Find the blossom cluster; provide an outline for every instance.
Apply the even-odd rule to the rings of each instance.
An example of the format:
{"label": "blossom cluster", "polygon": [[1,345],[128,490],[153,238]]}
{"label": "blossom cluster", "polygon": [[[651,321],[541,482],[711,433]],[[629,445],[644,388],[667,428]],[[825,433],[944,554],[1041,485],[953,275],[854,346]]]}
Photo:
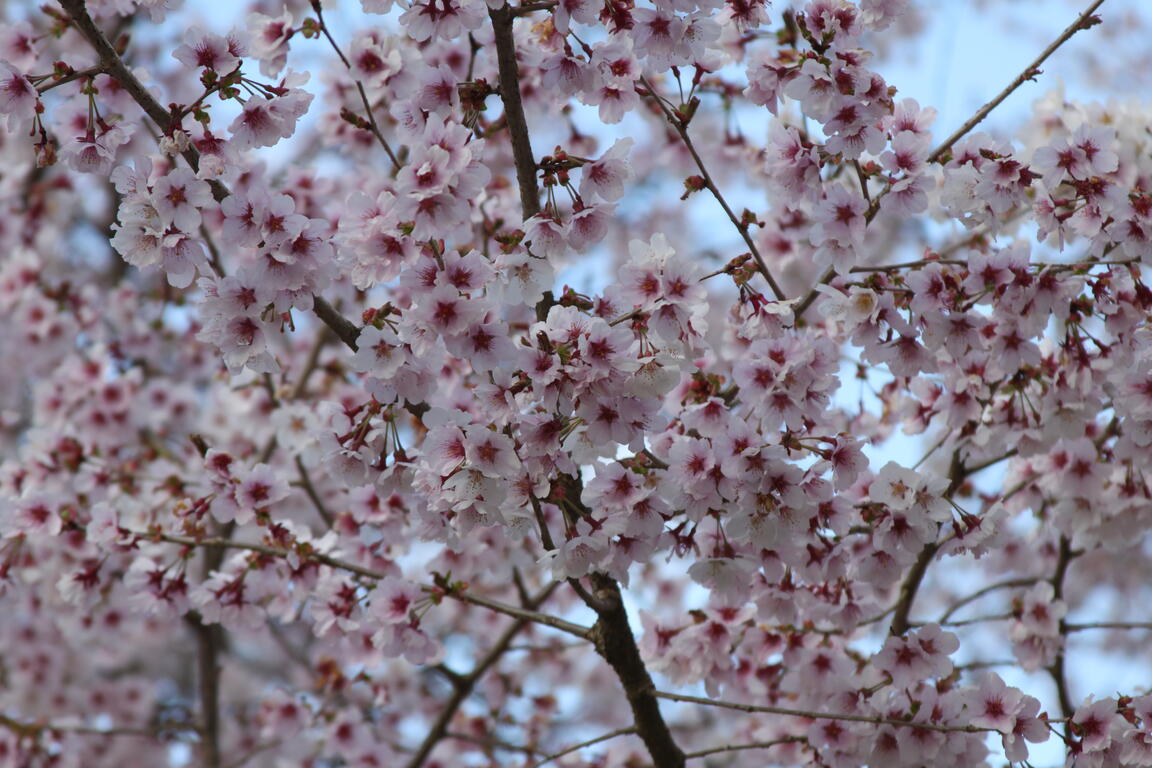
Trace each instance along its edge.
{"label": "blossom cluster", "polygon": [[[631,1],[361,0],[373,22],[343,34],[325,2],[254,2],[235,28],[163,24],[174,3],[61,1],[0,27],[0,187],[1,350],[14,360],[0,380],[0,766],[203,765],[669,765],[723,752],[728,765],[890,766],[1023,764],[1055,755],[1078,768],[1152,765],[1152,697],[1146,687],[1102,691],[1082,674],[1084,659],[1142,651],[1152,517],[1152,295],[1141,260],[1152,236],[1147,104],[1072,104],[1059,90],[1043,98],[1015,137],[973,130],[981,113],[950,139],[936,134],[937,109],[904,96],[880,71],[920,13],[908,0],[685,0]],[[1050,50],[1097,22],[1095,2]],[[895,433],[924,437],[915,456],[891,448]],[[298,70],[313,55],[332,65],[316,77]]]}

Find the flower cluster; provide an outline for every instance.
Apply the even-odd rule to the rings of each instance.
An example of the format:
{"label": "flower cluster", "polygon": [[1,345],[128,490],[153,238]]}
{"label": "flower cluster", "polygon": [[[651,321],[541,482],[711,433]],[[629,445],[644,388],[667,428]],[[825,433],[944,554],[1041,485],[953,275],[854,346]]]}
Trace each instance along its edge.
{"label": "flower cluster", "polygon": [[[1126,691],[1103,690],[1085,670],[1104,658],[1142,658],[1152,513],[1152,296],[1143,262],[1152,233],[1146,103],[1071,104],[1059,90],[1039,100],[1016,136],[973,131],[984,110],[948,139],[933,134],[936,109],[904,96],[886,64],[924,13],[905,0],[711,0],[510,2],[492,0],[361,0],[374,22],[348,31],[325,2],[251,3],[228,31],[211,18],[148,26],[172,9],[155,0],[63,1],[0,25],[0,206],[0,351],[15,361],[0,374],[0,765],[252,765],[683,765],[716,752],[730,765],[890,766],[1023,764],[1059,753],[1075,768],[1152,765],[1152,698],[1134,674]],[[1044,55],[1097,23],[1095,2]],[[1040,58],[1009,89],[1039,75]]]}

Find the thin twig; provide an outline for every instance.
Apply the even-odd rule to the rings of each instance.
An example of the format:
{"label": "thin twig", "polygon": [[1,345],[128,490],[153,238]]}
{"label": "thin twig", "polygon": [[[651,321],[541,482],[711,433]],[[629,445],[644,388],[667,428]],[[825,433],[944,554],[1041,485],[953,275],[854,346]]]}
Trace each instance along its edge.
{"label": "thin twig", "polygon": [[994,98],[982,107],[939,146],[931,152],[927,159],[929,163],[936,162],[957,142],[981,122],[1012,93],[1026,81],[1034,79],[1040,73],[1039,66],[1078,31],[1089,28],[1099,23],[1099,19],[1093,19],[1092,14],[1103,4],[1104,0],[1094,0],[1085,11],[1056,38],[1049,46]]}
{"label": "thin twig", "polygon": [[684,756],[690,760],[721,753],[739,751],[768,749],[785,744],[794,743],[807,743],[809,739],[805,736],[789,736],[765,742],[758,742],[739,744],[722,745],[688,753]]}
{"label": "thin twig", "polygon": [[940,618],[937,622],[942,624],[948,621],[954,613],[963,607],[992,592],[1004,589],[1029,587],[1039,581],[1039,577],[1031,577],[1027,578],[1015,578],[995,583],[980,589],[954,603]]}
{"label": "thin twig", "polygon": [[655,694],[655,686],[642,659],[630,626],[618,583],[606,574],[594,573],[590,575],[596,602],[589,605],[599,617],[592,631],[597,651],[612,667],[623,688],[632,710],[634,725],[638,735],[643,741],[654,763],[662,768],[683,768],[685,761],[684,753],[676,743],[661,712]]}
{"label": "thin twig", "polygon": [[591,637],[591,629],[556,617],[531,610],[514,606],[484,597],[465,592],[454,592],[447,592],[447,596],[464,603],[482,607],[517,618],[554,628],[588,641]]}
{"label": "thin twig", "polygon": [[[402,165],[382,133],[375,119],[373,111],[362,83],[359,79],[352,78],[365,109],[371,131],[378,142],[384,150],[392,163],[394,171],[399,170]],[[317,21],[322,32],[333,48],[343,64],[351,72],[352,66],[330,32],[323,18],[322,6],[320,2],[313,2],[312,7],[317,16]]]}
{"label": "thin twig", "polygon": [[[927,162],[936,162],[958,141],[980,122],[1009,95],[1024,82],[1036,76],[1040,72],[1037,67],[1076,32],[1094,25],[1099,20],[1093,20],[1092,14],[1105,0],[1095,0],[1092,4],[1054,41],[999,94],[993,100],[986,104],[929,155]],[[819,295],[818,286],[828,284],[837,274],[834,269],[828,269],[794,309],[794,317],[799,321]],[[878,212],[882,192],[873,199],[865,218],[869,223]]]}
{"label": "thin twig", "polygon": [[[517,634],[533,620],[526,618],[519,618],[506,629],[488,652],[476,665],[472,671],[455,682],[453,693],[411,759],[407,763],[406,768],[420,768],[436,746],[447,734],[448,725],[461,705],[470,694],[479,680],[503,655]],[[556,588],[557,582],[547,586],[525,606],[525,610],[531,612],[548,598]]]}
{"label": "thin twig", "polygon": [[672,111],[658,95],[653,87],[644,76],[639,80],[652,96],[668,123],[677,133],[693,159],[704,181],[706,187],[720,205],[745,242],[759,271],[768,283],[777,300],[785,302],[786,296],[774,278],[750,234],[748,226],[736,216],[711,176],[689,135],[686,122]]}
{"label": "thin twig", "polygon": [[964,726],[952,726],[882,717],[811,711],[761,705],[746,704],[661,691],[657,690],[653,692],[656,697],[673,701],[703,705],[752,713],[757,712],[807,718],[814,720],[835,720],[867,723],[945,732],[960,732],[975,733],[996,731],[992,728],[982,728],[970,725]]}
{"label": "thin twig", "polygon": [[316,511],[330,530],[334,526],[335,519],[318,494],[313,484],[309,472],[298,454],[294,459],[300,481],[300,485],[311,502]]}
{"label": "thin twig", "polygon": [[1152,630],[1152,622],[1132,622],[1110,621],[1103,621],[1099,622],[1073,623],[1065,624],[1064,629],[1069,632],[1080,631],[1113,629],[1138,630]]}
{"label": "thin twig", "polygon": [[540,761],[534,764],[531,768],[539,768],[566,755],[576,752],[587,747],[625,735],[635,734],[636,730],[634,726],[628,726],[600,735],[579,743],[567,747],[555,753],[550,754]]}
{"label": "thin twig", "polygon": [[533,152],[520,92],[519,75],[513,32],[515,9],[507,5],[497,9],[491,9],[489,13],[493,26],[498,68],[500,77],[500,91],[508,126],[520,195],[523,220],[527,220],[540,212],[540,206],[536,180],[536,162]]}

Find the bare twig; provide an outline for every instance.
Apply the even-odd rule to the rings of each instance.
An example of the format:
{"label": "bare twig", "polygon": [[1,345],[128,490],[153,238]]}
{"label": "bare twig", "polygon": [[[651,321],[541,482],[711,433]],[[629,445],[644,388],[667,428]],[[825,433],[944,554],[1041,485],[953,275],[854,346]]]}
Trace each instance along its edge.
{"label": "bare twig", "polygon": [[1040,73],[1039,66],[1078,31],[1089,28],[1100,22],[1091,15],[1103,4],[1104,0],[1095,0],[1071,24],[995,97],[983,106],[930,154],[927,159],[929,163],[938,161],[957,142],[981,122],[1012,93],[1026,81],[1034,79]]}
{"label": "bare twig", "polygon": [[719,189],[695,147],[688,132],[686,121],[675,114],[659,96],[646,78],[641,77],[640,81],[652,96],[668,123],[677,133],[696,164],[706,187],[720,205],[745,242],[756,265],[758,270],[768,283],[777,300],[784,301],[786,296],[774,278],[750,234],[748,225],[736,216]]}
{"label": "bare twig", "polygon": [[[60,0],[60,5],[70,16],[76,29],[92,46],[98,55],[100,68],[117,81],[141,108],[165,133],[169,133],[175,128],[179,127],[173,114],[160,105],[124,62],[102,31],[98,28],[86,9],[85,0]],[[208,180],[214,197],[219,202],[230,194],[226,187],[216,180]],[[194,171],[199,169],[199,153],[193,146],[181,153]]]}
{"label": "bare twig", "polygon": [[[454,682],[454,691],[413,756],[407,763],[407,768],[420,768],[428,758],[434,748],[446,735],[449,724],[463,702],[470,694],[479,680],[503,655],[515,637],[532,620],[527,618],[519,618],[506,629],[484,657],[479,661],[471,672]],[[558,583],[551,583],[535,596],[525,607],[525,611],[532,611],[547,599],[556,587]]]}
{"label": "bare twig", "polygon": [[1027,578],[1015,578],[995,583],[982,588],[959,600],[951,605],[938,621],[942,624],[950,619],[953,614],[961,608],[992,592],[1004,589],[1029,587],[1041,579],[1034,577]]}
{"label": "bare twig", "polygon": [[585,748],[625,735],[635,734],[636,730],[634,726],[628,726],[600,735],[579,743],[567,747],[557,752],[551,754],[533,765],[532,768],[539,768],[566,755],[573,753]]}
{"label": "bare twig", "polygon": [[657,698],[734,710],[751,713],[758,712],[806,718],[814,720],[834,720],[888,725],[941,732],[958,732],[977,733],[994,731],[994,728],[981,728],[974,726],[951,726],[882,717],[822,712],[761,705],[746,704],[661,691],[656,690],[654,694]]}
{"label": "bare twig", "polygon": [[[392,163],[394,172],[400,169],[402,165],[382,133],[375,119],[374,112],[362,83],[359,79],[352,78],[364,107],[371,132],[384,150]],[[318,1],[311,4],[322,32],[346,68],[351,72],[352,66],[330,32],[323,18],[322,4]]]}
{"label": "bare twig", "polygon": [[758,742],[739,744],[721,745],[688,753],[684,756],[688,759],[696,759],[714,754],[738,751],[769,749],[780,745],[792,743],[808,743],[807,736],[789,736],[765,742]]}

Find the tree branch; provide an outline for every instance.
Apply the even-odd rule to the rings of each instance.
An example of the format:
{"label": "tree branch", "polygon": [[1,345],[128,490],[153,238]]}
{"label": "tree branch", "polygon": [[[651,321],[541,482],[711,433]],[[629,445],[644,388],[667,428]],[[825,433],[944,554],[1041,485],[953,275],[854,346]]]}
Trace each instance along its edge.
{"label": "tree branch", "polygon": [[656,93],[653,87],[646,78],[641,77],[640,81],[648,91],[660,109],[669,125],[676,131],[695,163],[707,188],[722,208],[745,242],[756,265],[758,270],[768,283],[777,300],[784,301],[786,297],[781,288],[772,275],[749,232],[749,227],[736,216],[712,178],[689,135],[686,122],[672,111]]}
{"label": "tree branch", "polygon": [[994,98],[982,107],[928,156],[927,163],[937,162],[957,142],[981,122],[1012,93],[1025,82],[1033,79],[1040,73],[1039,66],[1051,55],[1078,31],[1090,28],[1101,21],[1097,18],[1093,18],[1092,14],[1103,4],[1104,0],[1094,0],[1085,11],[1054,40],[1049,46]]}
{"label": "tree branch", "polygon": [[[900,636],[906,633],[911,627],[909,616],[916,594],[931,562],[939,550],[940,544],[934,541],[928,544],[922,549],[901,585],[889,633],[894,636]],[[956,448],[953,452],[949,472],[950,483],[943,495],[948,500],[957,491],[971,470],[967,469],[960,457],[960,449]]]}
{"label": "tree branch", "polygon": [[[400,169],[402,164],[383,135],[374,116],[373,110],[362,82],[358,79],[353,77],[353,81],[365,110],[371,132],[382,147],[392,163],[394,173]],[[315,0],[310,4],[316,15],[321,30],[345,67],[351,72],[352,66],[332,35],[324,19],[322,4],[317,0]]]}
{"label": "tree branch", "polygon": [[358,350],[357,341],[361,329],[345,317],[323,298],[317,294],[313,296],[313,313],[348,347],[354,351]]}
{"label": "tree branch", "polygon": [[636,728],[633,726],[628,726],[600,735],[579,743],[566,747],[560,751],[549,755],[542,760],[534,764],[531,768],[540,768],[545,765],[562,757],[590,746],[624,735],[628,735],[636,733]]}
{"label": "tree branch", "polygon": [[687,753],[685,757],[690,760],[720,753],[739,751],[768,749],[785,744],[794,743],[807,743],[809,739],[805,736],[789,736],[765,742],[757,742],[741,744],[722,745]]}
{"label": "tree branch", "polygon": [[990,593],[1002,589],[1032,586],[1040,579],[1033,577],[1010,579],[986,586],[952,604],[940,618],[938,622],[942,624],[950,620],[951,616],[961,608]]}
{"label": "tree branch", "polygon": [[499,85],[510,136],[520,196],[523,219],[527,220],[541,211],[536,181],[536,166],[520,92],[518,67],[513,32],[513,23],[516,16],[516,10],[506,5],[489,13],[493,26],[498,68],[500,78]]}
{"label": "tree branch", "polygon": [[[438,743],[447,735],[448,725],[465,699],[469,696],[479,680],[502,656],[517,634],[533,620],[528,618],[518,618],[504,632],[471,672],[453,681],[454,689],[453,693],[412,758],[407,764],[407,768],[420,768]],[[558,583],[552,583],[543,589],[524,609],[531,611],[543,603],[556,587]]]}
{"label": "tree branch", "polygon": [[597,650],[613,669],[621,683],[632,710],[636,732],[644,742],[654,763],[662,768],[683,768],[686,756],[675,742],[661,713],[655,693],[655,687],[641,657],[631,629],[617,582],[604,574],[594,573],[591,577],[597,598],[595,604],[589,604],[599,617],[592,630]]}
{"label": "tree branch", "polygon": [[[510,605],[488,598],[461,591],[447,591],[440,588],[426,587],[426,591],[477,606],[560,630],[586,640],[592,639],[593,630],[550,615]],[[255,552],[280,559],[286,559],[291,552],[278,547],[219,538],[197,538],[165,533],[129,532],[142,539],[164,541],[185,546],[219,550],[236,549]],[[317,552],[297,553],[301,560],[315,562],[377,581],[386,577],[384,573]]]}
{"label": "tree branch", "polygon": [[[157,101],[127,66],[102,31],[98,28],[88,12],[84,0],[59,0],[60,4],[70,17],[75,28],[89,43],[98,55],[101,68],[111,77],[117,81],[149,117],[167,135],[180,126],[174,115]],[[199,153],[194,147],[190,147],[181,154],[195,172],[199,170]],[[230,194],[223,184],[215,180],[208,180],[215,200],[221,201]]]}
{"label": "tree branch", "polygon": [[654,690],[654,697],[675,701],[717,707],[751,713],[757,712],[807,718],[815,720],[834,720],[877,724],[944,732],[960,732],[975,733],[996,731],[992,728],[982,728],[970,725],[966,726],[949,726],[926,722],[920,722],[890,718],[811,711],[769,706],[738,703]]}
{"label": "tree branch", "polygon": [[[1058,650],[1055,660],[1048,670],[1054,681],[1062,716],[1066,718],[1071,717],[1075,711],[1068,688],[1065,665],[1065,647],[1068,629],[1065,620],[1061,618],[1059,624],[1059,632],[1061,639],[1061,646]],[[1054,593],[1053,600],[1061,600],[1064,592],[1064,581],[1069,565],[1076,555],[1072,551],[1070,541],[1066,536],[1060,535],[1057,564],[1051,581]]]}
{"label": "tree branch", "polygon": [[546,614],[524,608],[520,608],[487,598],[463,592],[453,592],[446,593],[447,596],[458,601],[490,609],[496,612],[557,629],[587,641],[592,638],[592,629]]}
{"label": "tree branch", "polygon": [[[489,13],[493,26],[499,76],[499,88],[504,108],[504,116],[508,127],[517,179],[523,220],[527,220],[539,213],[541,209],[536,181],[537,164],[532,148],[521,96],[519,74],[513,32],[513,24],[518,14],[517,10],[507,4],[498,9],[490,9]],[[546,290],[535,308],[537,319],[543,321],[555,301],[552,290]]]}
{"label": "tree branch", "polygon": [[[937,162],[958,141],[979,123],[1009,95],[1024,82],[1035,77],[1039,72],[1038,66],[1042,63],[1077,31],[1089,28],[1100,21],[1091,15],[1105,0],[1095,0],[1092,4],[1055,40],[998,95],[991,101],[986,104],[929,155],[927,162]],[[794,310],[794,317],[799,320],[819,295],[815,285],[804,297]],[[870,222],[878,212],[880,199],[883,192],[872,201],[865,218]],[[834,269],[828,269],[818,281],[817,286],[829,283],[837,274]]]}
{"label": "tree branch", "polygon": [[[61,5],[71,18],[75,27],[94,49],[99,57],[101,68],[124,88],[146,114],[168,135],[179,126],[179,122],[171,112],[164,109],[126,65],[107,38],[96,25],[87,11],[84,0],[60,0]],[[345,318],[320,296],[314,296],[314,312],[345,344],[355,351],[359,328]],[[207,179],[214,198],[219,203],[231,194],[226,185],[215,179]],[[181,154],[195,172],[199,170],[199,153],[194,147],[190,147]]]}

